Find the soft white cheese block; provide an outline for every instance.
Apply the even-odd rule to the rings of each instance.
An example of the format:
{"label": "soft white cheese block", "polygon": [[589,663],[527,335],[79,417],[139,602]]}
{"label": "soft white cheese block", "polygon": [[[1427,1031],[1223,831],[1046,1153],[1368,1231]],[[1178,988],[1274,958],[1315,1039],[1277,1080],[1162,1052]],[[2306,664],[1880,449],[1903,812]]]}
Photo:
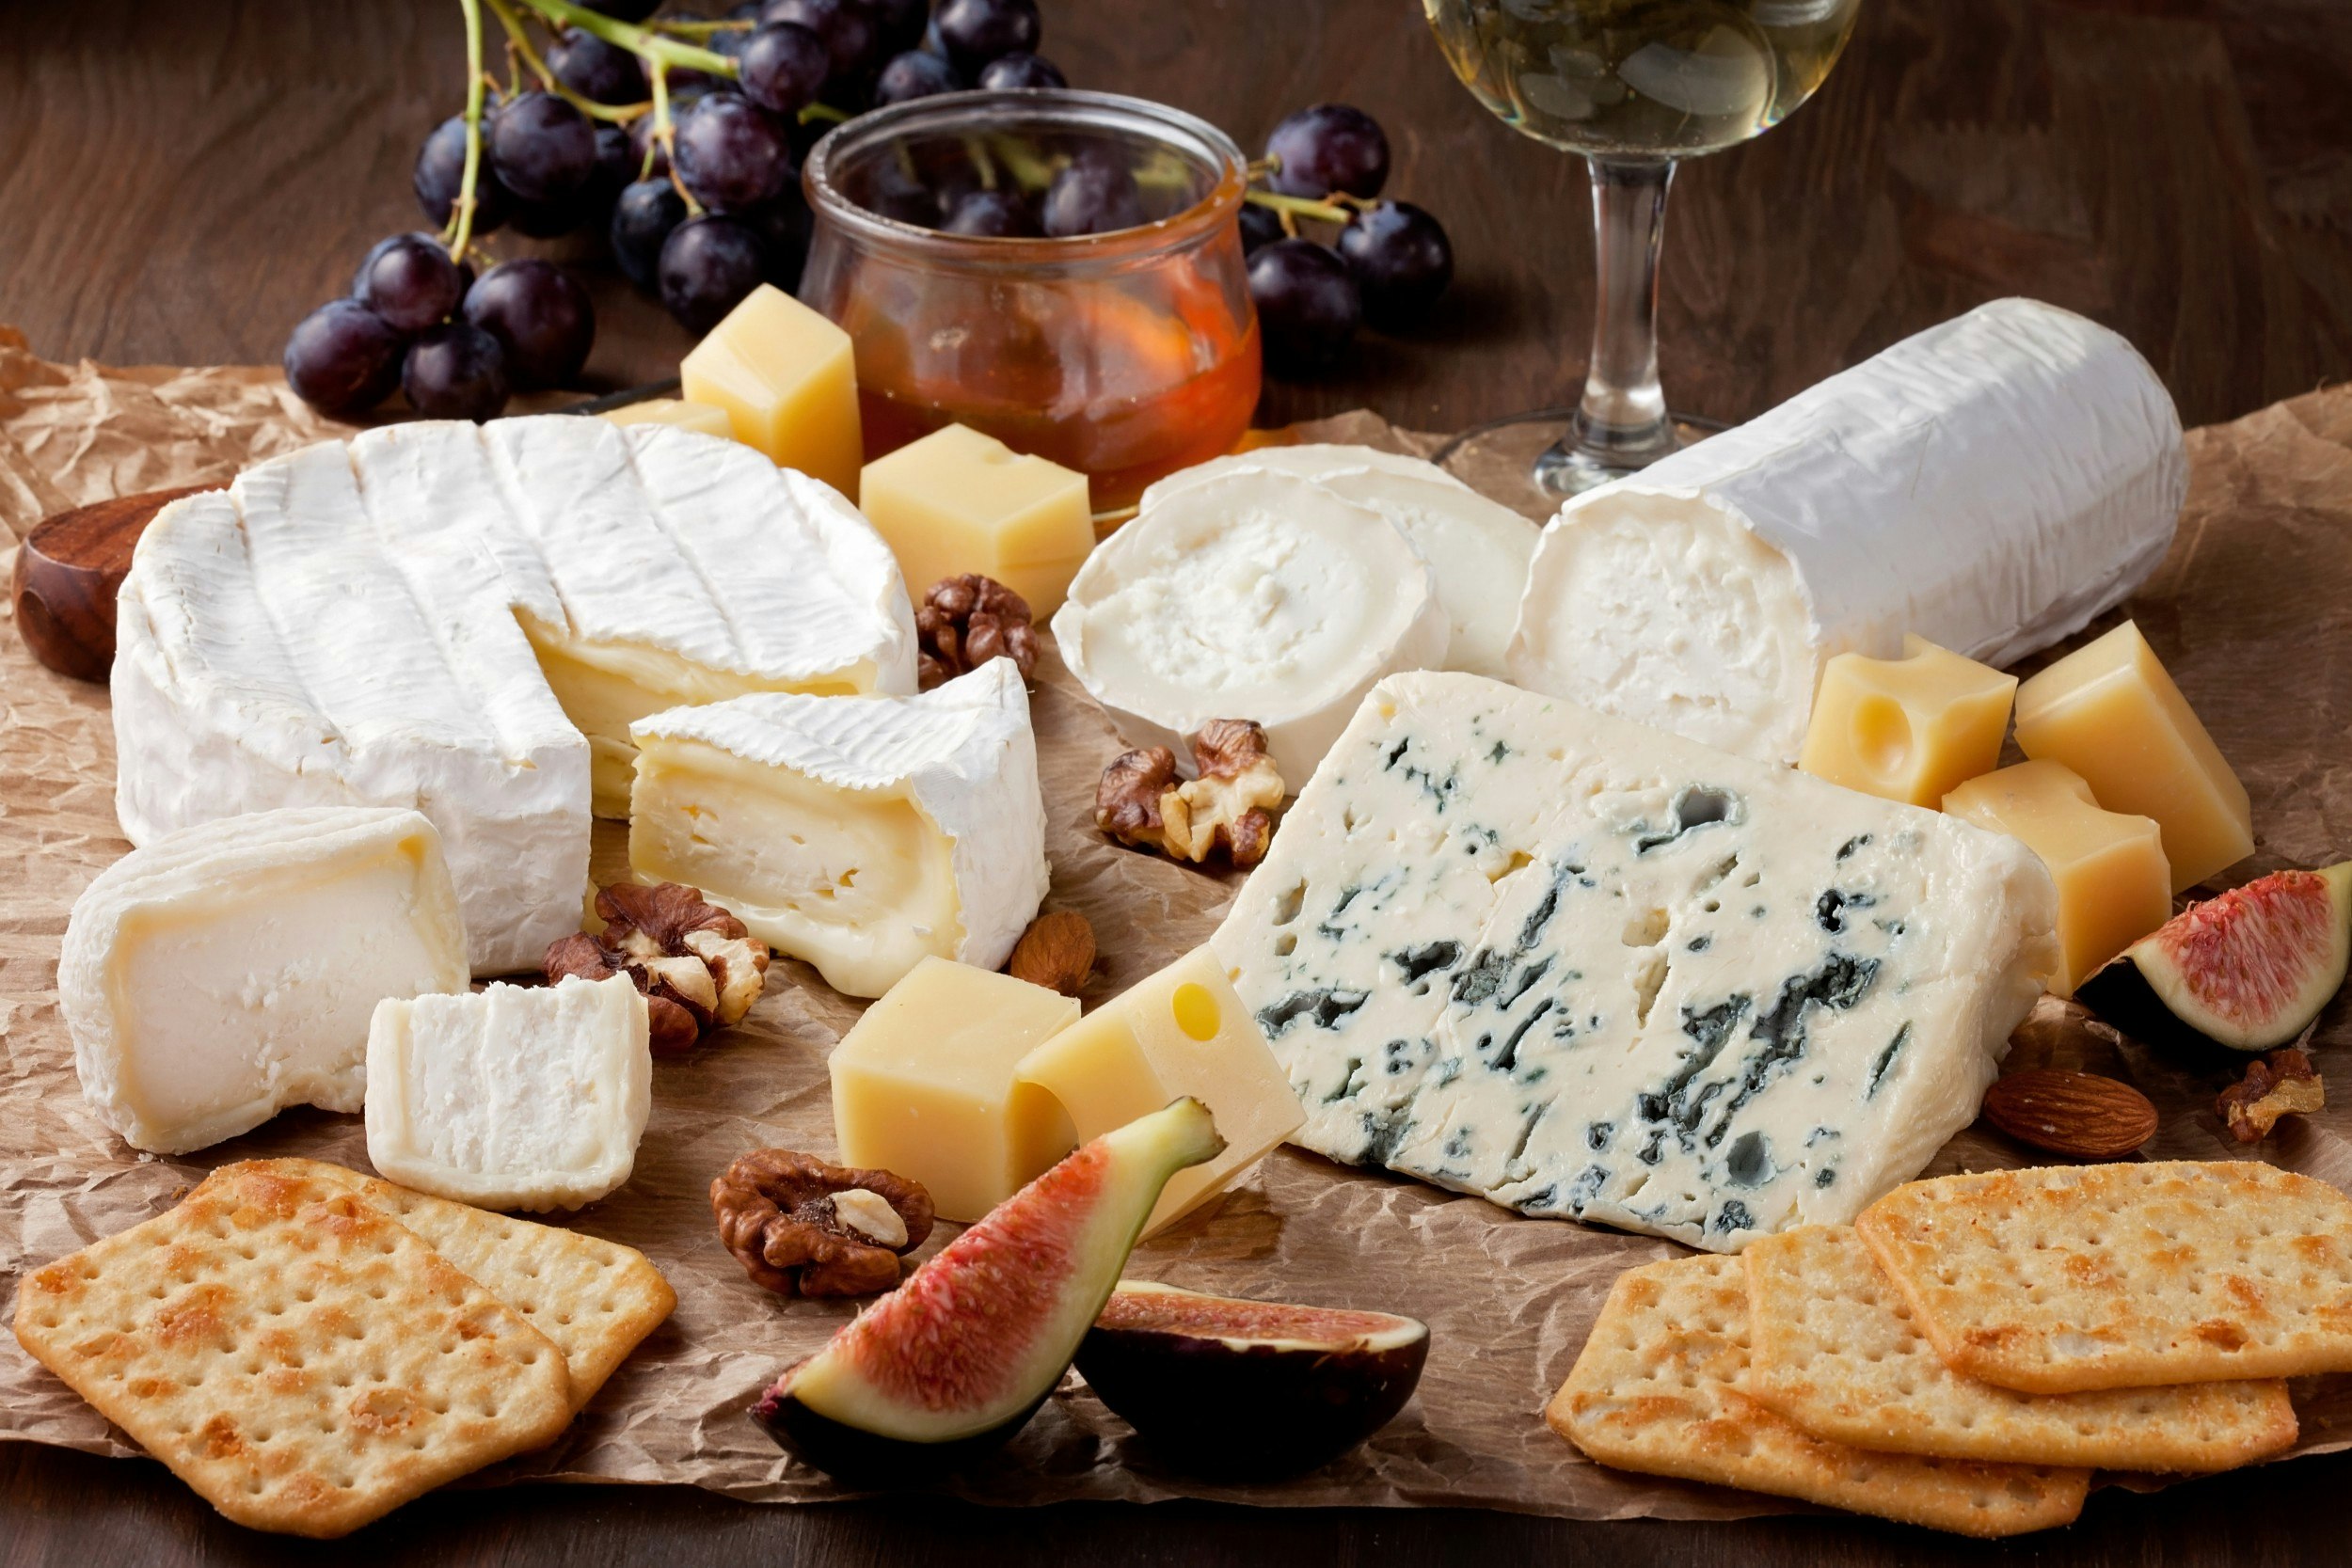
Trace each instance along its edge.
{"label": "soft white cheese block", "polygon": [[229,487],[167,507],[142,537],[119,598],[113,689],[119,821],[135,844],[191,824],[288,804],[407,805],[438,827],[467,920],[477,974],[534,969],[549,942],[576,928],[579,890],[586,882],[591,807],[625,814],[630,775],[628,723],[648,713],[755,690],[908,691],[914,688],[912,614],[891,552],[835,493],[734,442],[667,427],[549,416],[489,423],[405,423],[305,449],[248,468]]}
{"label": "soft white cheese block", "polygon": [[1406,536],[1431,568],[1450,627],[1445,667],[1502,678],[1506,676],[1505,657],[1538,531],[1525,517],[1487,499],[1431,462],[1364,446],[1317,443],[1270,447],[1209,461],[1171,475],[1146,490],[1140,504],[1147,509],[1178,490],[1223,474],[1258,469],[1297,474],[1378,512]]}
{"label": "soft white cheese block", "polygon": [[815,965],[832,987],[851,996],[879,997],[928,955],[996,970],[1035,915],[1048,886],[1043,809],[1027,695],[1015,664],[999,657],[930,691],[911,697],[824,698],[764,694],[657,715],[631,727],[638,755],[629,839],[630,864],[642,881],[687,883],[742,920],[755,938]]}
{"label": "soft white cheese block", "polygon": [[291,1105],[310,1104],[345,1114],[360,1109],[370,1014],[381,999],[465,990],[467,938],[438,834],[414,810],[334,807],[276,810],[190,827],[141,846],[102,872],[74,903],[60,954],[57,987],[86,1101],[135,1148],[183,1154],[245,1132]]}
{"label": "soft white cheese block", "polygon": [[2186,467],[2179,415],[2148,363],[2120,336],[2079,316],[2026,299],[2002,299],[1909,339],[1745,424],[1566,503],[1541,535],[1507,662],[1515,682],[1761,760],[1797,759],[1820,664],[1840,651],[1895,657],[1905,633],[2001,666],[2073,633],[2122,599],[2153,571],[2169,546],[2185,493]]}
{"label": "soft white cheese block", "polygon": [[1309,1118],[1293,1140],[1340,1161],[1383,1165],[1531,1213],[1602,1222],[1723,1251],[1798,1223],[1846,1223],[1877,1196],[1917,1173],[1949,1136],[1972,1120],[2016,1026],[2057,964],[2055,887],[2040,862],[2016,840],[1472,675],[1419,673],[1378,685],[1289,813],[1212,943],[1288,1072]]}
{"label": "soft white cheese block", "polygon": [[491,984],[477,993],[386,1000],[375,1007],[367,1039],[365,1123],[370,1160],[389,1180],[448,1199],[496,1210],[575,1209],[611,1194],[628,1180],[650,1109],[651,1061],[646,1001],[626,974],[596,981],[569,976],[551,988]]}
{"label": "soft white cheese block", "polygon": [[1449,625],[1431,570],[1400,531],[1375,510],[1298,475],[1257,468],[1235,470],[1166,491],[1092,552],[1051,624],[1064,660],[1133,745],[1166,745],[1184,755],[1184,739],[1213,719],[1248,719],[1263,725],[1278,769],[1294,784],[1311,771],[1372,684],[1393,671],[1438,666],[1445,657]]}

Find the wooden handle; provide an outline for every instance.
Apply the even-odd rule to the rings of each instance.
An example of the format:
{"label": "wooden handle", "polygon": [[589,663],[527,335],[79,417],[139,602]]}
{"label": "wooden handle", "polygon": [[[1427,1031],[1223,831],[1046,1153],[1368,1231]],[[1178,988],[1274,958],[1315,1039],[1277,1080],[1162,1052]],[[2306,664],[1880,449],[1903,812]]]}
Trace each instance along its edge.
{"label": "wooden handle", "polygon": [[57,515],[38,525],[18,549],[13,571],[12,599],[18,634],[40,663],[56,672],[85,680],[106,681],[116,648],[116,599],[138,539],[159,510],[176,499],[215,486],[190,486],[112,499]]}

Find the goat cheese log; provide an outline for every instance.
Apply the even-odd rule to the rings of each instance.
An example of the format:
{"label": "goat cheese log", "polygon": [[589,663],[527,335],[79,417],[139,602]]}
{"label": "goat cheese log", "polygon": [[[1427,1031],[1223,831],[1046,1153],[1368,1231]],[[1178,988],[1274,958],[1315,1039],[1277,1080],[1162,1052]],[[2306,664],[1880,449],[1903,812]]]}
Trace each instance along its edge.
{"label": "goat cheese log", "polygon": [[1906,632],[1999,666],[2074,633],[2141,583],[2167,552],[2186,491],[2186,463],[2179,415],[2151,367],[2122,337],[2081,317],[2030,300],[2006,298],[1909,339],[1745,424],[1565,504],[1539,540],[1506,663],[1516,683],[1762,761],[1796,761],[1821,663],[1841,651],[1894,657]]}

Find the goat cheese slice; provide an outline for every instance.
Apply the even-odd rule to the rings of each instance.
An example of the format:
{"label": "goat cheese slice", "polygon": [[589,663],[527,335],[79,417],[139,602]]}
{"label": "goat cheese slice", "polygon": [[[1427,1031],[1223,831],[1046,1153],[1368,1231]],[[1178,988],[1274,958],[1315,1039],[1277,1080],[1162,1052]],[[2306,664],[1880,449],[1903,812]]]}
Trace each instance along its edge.
{"label": "goat cheese slice", "polygon": [[597,982],[569,976],[551,988],[493,984],[479,992],[384,1000],[374,1008],[366,1044],[365,1126],[370,1160],[386,1180],[444,1198],[495,1210],[575,1209],[607,1196],[627,1182],[650,1110],[651,1062],[647,1004],[628,976],[613,975]]}
{"label": "goat cheese slice", "polygon": [[879,997],[928,955],[994,970],[1004,962],[1046,894],[1045,822],[1027,695],[1016,665],[999,657],[930,691],[909,697],[818,697],[764,694],[655,715],[631,726],[638,759],[628,840],[631,867],[642,880],[684,882],[733,913],[771,947],[813,963],[832,987],[852,996]]}
{"label": "goat cheese slice", "polygon": [[62,945],[56,983],[85,1100],[132,1147],[167,1155],[190,1152],[248,1131],[293,1104],[347,1113],[360,1109],[369,1019],[379,999],[465,990],[467,938],[438,835],[424,816],[405,809],[292,808],[192,826],[137,847],[101,873],[74,902]]}
{"label": "goat cheese slice", "polygon": [[2013,839],[1474,676],[1422,673],[1381,682],[1295,805],[1213,942],[1299,1093],[1309,1119],[1293,1140],[1338,1160],[1384,1165],[1528,1212],[1599,1221],[1724,1251],[1798,1223],[1841,1223],[1921,1167],[1974,1114],[2016,1026],[2056,966],[2056,892],[2042,863]]}
{"label": "goat cheese slice", "polygon": [[1545,530],[1535,551],[1506,665],[1516,683],[1757,759],[1793,764],[1800,752],[1820,666],[1840,651],[1894,657],[1905,632],[1999,666],[2075,632],[2143,582],[2168,549],[2186,491],[2186,464],[2179,415],[2151,367],[2122,337],[2087,320],[2035,301],[2006,298],[1906,340],[1745,424],[1566,503]]}
{"label": "goat cheese slice", "polygon": [[1450,629],[1444,667],[1505,679],[1505,658],[1538,530],[1520,515],[1488,499],[1431,462],[1366,446],[1314,443],[1263,448],[1210,461],[1170,475],[1146,491],[1141,505],[1147,508],[1178,490],[1222,474],[1256,469],[1297,474],[1379,513],[1406,537],[1431,568]]}

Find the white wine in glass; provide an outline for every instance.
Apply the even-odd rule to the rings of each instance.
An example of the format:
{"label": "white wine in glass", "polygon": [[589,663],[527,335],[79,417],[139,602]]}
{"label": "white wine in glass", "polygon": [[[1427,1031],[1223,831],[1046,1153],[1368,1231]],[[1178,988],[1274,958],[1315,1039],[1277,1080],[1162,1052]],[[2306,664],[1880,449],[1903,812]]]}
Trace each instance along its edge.
{"label": "white wine in glass", "polygon": [[1454,71],[1492,113],[1526,135],[1586,157],[1591,171],[1597,246],[1597,320],[1584,388],[1576,408],[1510,417],[1467,434],[1462,442],[1525,444],[1545,426],[1564,427],[1533,462],[1533,480],[1552,496],[1572,494],[1638,470],[1683,442],[1658,382],[1655,323],[1657,266],[1667,194],[1677,160],[1726,149],[1764,133],[1808,99],[1825,79],[1850,36],[1859,0],[1422,0],[1427,18]]}

